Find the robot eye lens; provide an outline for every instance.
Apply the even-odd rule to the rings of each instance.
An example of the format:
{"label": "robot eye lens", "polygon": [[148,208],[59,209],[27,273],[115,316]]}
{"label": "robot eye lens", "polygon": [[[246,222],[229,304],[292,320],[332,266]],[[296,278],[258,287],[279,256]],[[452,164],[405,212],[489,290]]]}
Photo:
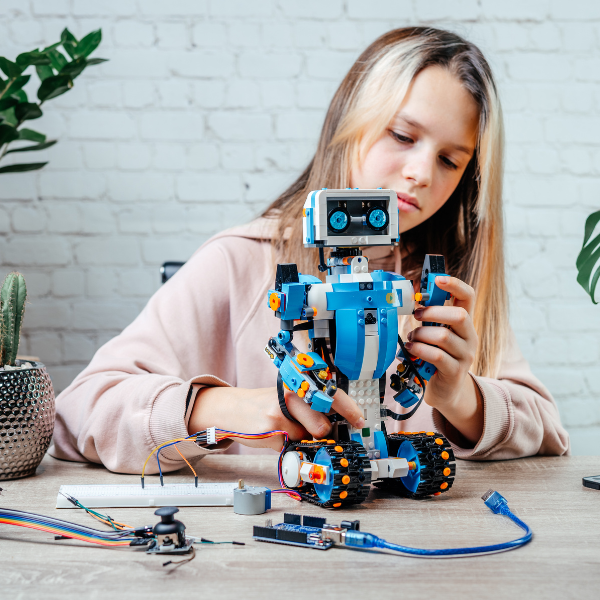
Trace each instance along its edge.
{"label": "robot eye lens", "polygon": [[373,207],[368,211],[367,216],[367,223],[370,228],[376,231],[380,231],[384,229],[388,226],[389,217],[387,212],[384,208],[378,207]]}
{"label": "robot eye lens", "polygon": [[349,214],[343,209],[338,208],[330,212],[328,219],[329,226],[333,231],[338,232],[342,232],[348,228],[350,221]]}

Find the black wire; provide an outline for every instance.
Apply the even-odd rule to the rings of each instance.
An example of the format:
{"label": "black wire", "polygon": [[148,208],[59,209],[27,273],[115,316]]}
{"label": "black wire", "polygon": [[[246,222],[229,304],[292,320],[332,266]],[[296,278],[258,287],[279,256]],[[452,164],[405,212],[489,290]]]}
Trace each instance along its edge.
{"label": "black wire", "polygon": [[410,371],[412,371],[418,380],[422,388],[421,398],[410,412],[403,414],[398,413],[388,408],[386,414],[396,421],[403,421],[408,419],[414,415],[424,399],[425,391],[425,382],[415,366],[410,359],[410,355],[406,349],[400,335],[398,335],[398,341],[402,350],[404,357]]}

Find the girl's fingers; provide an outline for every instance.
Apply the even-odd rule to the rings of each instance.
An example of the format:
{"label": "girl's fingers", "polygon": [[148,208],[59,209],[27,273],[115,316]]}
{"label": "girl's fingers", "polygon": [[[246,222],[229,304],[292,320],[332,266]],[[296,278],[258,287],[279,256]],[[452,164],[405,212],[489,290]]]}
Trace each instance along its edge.
{"label": "girl's fingers", "polygon": [[473,334],[474,330],[470,315],[465,308],[457,306],[431,306],[417,308],[414,313],[415,319],[419,321],[432,322],[449,325],[458,336],[464,339]]}
{"label": "girl's fingers", "polygon": [[426,326],[419,327],[409,333],[409,342],[419,342],[439,347],[457,360],[462,360],[473,359],[469,355],[469,348],[467,342],[449,329],[444,327],[433,327]]}
{"label": "girl's fingers", "polygon": [[365,421],[363,417],[363,411],[358,406],[355,401],[350,398],[343,390],[338,389],[334,396],[334,400],[331,408],[346,419],[351,425],[357,429],[361,429],[365,426]]}
{"label": "girl's fingers", "polygon": [[457,278],[448,276],[437,276],[435,282],[438,287],[443,290],[449,292],[454,296],[454,306],[463,307],[467,312],[472,313],[475,303],[475,293],[472,287]]}
{"label": "girl's fingers", "polygon": [[411,354],[420,358],[434,365],[443,376],[454,377],[458,375],[461,367],[459,361],[440,348],[419,342],[409,342],[404,345]]}
{"label": "girl's fingers", "polygon": [[302,426],[307,430],[310,435],[317,439],[322,439],[328,435],[332,426],[326,415],[314,410],[300,398],[296,394],[286,396],[286,403],[289,411],[292,416],[299,421]]}

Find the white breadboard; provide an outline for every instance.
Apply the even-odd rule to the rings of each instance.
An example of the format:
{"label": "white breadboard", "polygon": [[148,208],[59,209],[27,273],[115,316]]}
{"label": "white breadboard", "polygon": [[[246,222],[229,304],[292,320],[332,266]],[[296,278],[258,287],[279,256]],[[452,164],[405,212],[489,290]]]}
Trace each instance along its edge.
{"label": "white breadboard", "polygon": [[233,491],[239,483],[199,483],[197,488],[192,484],[182,484],[166,484],[162,486],[158,484],[146,484],[143,489],[140,484],[90,485],[62,485],[58,494],[56,508],[75,508],[60,492],[70,495],[89,508],[148,507],[175,506],[233,506]]}

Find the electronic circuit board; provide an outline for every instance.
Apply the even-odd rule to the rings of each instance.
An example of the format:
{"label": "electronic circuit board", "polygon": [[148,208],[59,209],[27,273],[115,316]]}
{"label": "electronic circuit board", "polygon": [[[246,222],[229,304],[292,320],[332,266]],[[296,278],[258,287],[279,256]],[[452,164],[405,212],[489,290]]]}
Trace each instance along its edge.
{"label": "electronic circuit board", "polygon": [[335,545],[336,533],[338,538],[341,531],[348,529],[359,529],[359,521],[344,521],[340,527],[327,524],[325,518],[315,517],[308,515],[303,516],[289,513],[284,513],[284,522],[273,526],[269,519],[264,527],[254,526],[253,531],[253,538],[259,541],[304,547],[322,550],[326,550]]}

